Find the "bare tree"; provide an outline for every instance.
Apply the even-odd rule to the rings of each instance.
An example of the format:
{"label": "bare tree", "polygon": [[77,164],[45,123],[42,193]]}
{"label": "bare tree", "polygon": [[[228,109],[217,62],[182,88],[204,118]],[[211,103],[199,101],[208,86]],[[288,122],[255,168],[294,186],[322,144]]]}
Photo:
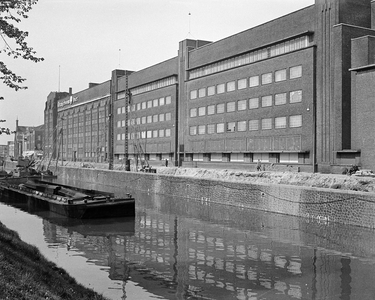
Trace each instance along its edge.
{"label": "bare tree", "polygon": [[[20,30],[17,26],[23,18],[28,18],[27,13],[31,10],[32,6],[36,4],[38,0],[0,0],[0,37],[4,42],[4,48],[0,50],[0,54],[5,54],[12,58],[16,59],[20,58],[37,62],[45,60],[35,56],[36,53],[33,48],[28,46],[26,39],[29,32]],[[9,87],[16,90],[23,89],[27,89],[27,87],[21,85],[26,79],[19,76],[10,70],[3,61],[0,60],[0,80]]]}

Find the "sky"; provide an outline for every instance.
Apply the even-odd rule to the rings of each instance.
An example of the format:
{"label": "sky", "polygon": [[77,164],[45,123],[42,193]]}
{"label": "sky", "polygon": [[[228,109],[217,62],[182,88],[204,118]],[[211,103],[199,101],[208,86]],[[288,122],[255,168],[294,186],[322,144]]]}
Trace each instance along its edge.
{"label": "sky", "polygon": [[[87,89],[90,82],[101,83],[110,79],[111,71],[115,69],[124,69],[137,71],[177,56],[178,43],[186,38],[206,40],[214,42],[295,11],[314,4],[314,0],[136,0],[39,0],[29,13],[29,17],[18,24],[21,29],[30,32],[26,42],[37,52],[37,56],[45,58],[43,62],[36,63],[19,59],[9,59],[1,53],[0,58],[16,74],[27,79],[24,83],[29,89],[14,91],[0,82],[0,96],[5,98],[0,102],[0,120],[5,120],[0,126],[15,130],[16,118],[21,126],[38,126],[43,124],[45,103],[50,92],[56,91],[67,92],[71,86],[73,93]],[[3,134],[0,137],[0,144],[5,144],[14,137]],[[0,47],[4,48],[5,42],[0,39]]]}

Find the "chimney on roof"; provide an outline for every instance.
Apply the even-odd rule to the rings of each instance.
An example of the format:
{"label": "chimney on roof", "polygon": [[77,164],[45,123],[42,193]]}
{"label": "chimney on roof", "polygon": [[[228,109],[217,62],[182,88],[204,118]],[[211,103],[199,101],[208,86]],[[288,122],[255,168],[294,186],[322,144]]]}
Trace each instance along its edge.
{"label": "chimney on roof", "polygon": [[69,87],[69,95],[72,95],[72,87]]}

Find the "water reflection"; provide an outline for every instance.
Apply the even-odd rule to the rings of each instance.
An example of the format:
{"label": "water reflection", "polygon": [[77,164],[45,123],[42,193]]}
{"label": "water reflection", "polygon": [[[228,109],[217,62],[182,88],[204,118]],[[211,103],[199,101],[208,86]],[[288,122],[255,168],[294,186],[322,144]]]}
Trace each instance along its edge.
{"label": "water reflection", "polygon": [[[166,196],[136,193],[137,204],[136,217],[132,219],[83,222],[60,217],[26,204],[16,204],[42,220],[42,233],[49,247],[64,247],[68,251],[85,258],[79,265],[67,267],[84,269],[93,264],[100,267],[96,272],[104,272],[111,281],[116,283],[117,292],[103,293],[113,299],[146,299],[145,297],[164,299],[327,299],[375,299],[375,287],[371,281],[375,276],[374,262],[375,242],[374,231],[362,228],[347,227],[342,225],[320,223],[316,221],[230,207],[226,207],[185,199],[175,199]],[[76,278],[101,292],[115,288],[106,282],[89,281],[86,271],[75,273]],[[134,290],[134,286],[143,291],[142,298]]]}

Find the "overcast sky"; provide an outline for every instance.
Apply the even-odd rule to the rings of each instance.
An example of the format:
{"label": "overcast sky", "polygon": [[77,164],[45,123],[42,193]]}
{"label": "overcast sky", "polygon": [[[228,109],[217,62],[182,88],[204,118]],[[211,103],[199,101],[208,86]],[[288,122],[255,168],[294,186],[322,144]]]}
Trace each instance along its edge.
{"label": "overcast sky", "polygon": [[[0,119],[5,119],[6,123],[0,123],[0,127],[8,127],[14,131],[16,118],[22,126],[37,126],[43,124],[43,115],[45,103],[48,95],[51,91],[67,91],[72,86],[73,93],[86,89],[89,82],[101,83],[110,79],[111,71],[117,68],[137,71],[176,56],[179,42],[187,38],[216,41],[313,4],[315,0],[141,0],[40,0],[29,13],[29,18],[22,21],[20,27],[29,32],[28,43],[45,61],[37,63],[21,60],[8,60],[0,55],[0,60],[5,61],[10,69],[26,79],[27,90],[14,91],[0,82],[0,95],[6,99],[0,102]],[[13,136],[7,136],[3,134],[0,138],[0,144],[4,144],[9,140],[13,140]],[[6,44],[0,39],[0,48]]]}

